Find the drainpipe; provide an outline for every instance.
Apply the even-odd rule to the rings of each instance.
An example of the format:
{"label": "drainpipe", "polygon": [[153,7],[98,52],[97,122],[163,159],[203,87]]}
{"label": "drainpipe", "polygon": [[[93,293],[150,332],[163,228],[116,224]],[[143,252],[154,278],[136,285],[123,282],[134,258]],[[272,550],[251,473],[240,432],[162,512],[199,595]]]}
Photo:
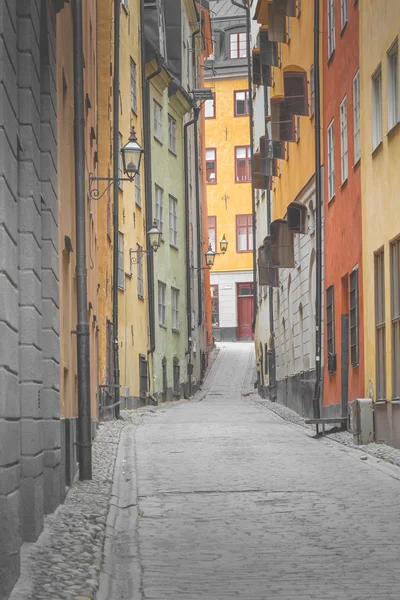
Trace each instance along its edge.
{"label": "drainpipe", "polygon": [[322,198],[321,165],[321,149],[320,144],[321,124],[320,89],[320,53],[319,42],[320,35],[319,31],[320,23],[320,9],[319,0],[314,0],[314,70],[315,92],[315,168],[316,190],[316,376],[315,389],[313,401],[313,414],[314,418],[320,418],[320,398],[322,379],[321,348],[322,320],[322,210],[321,206]]}
{"label": "drainpipe", "polygon": [[185,188],[185,235],[186,257],[186,292],[187,314],[188,342],[188,354],[189,358],[188,367],[188,395],[191,396],[192,390],[192,365],[191,361],[192,355],[192,316],[191,293],[191,275],[190,252],[190,229],[189,198],[188,162],[188,128],[197,122],[199,117],[200,112],[200,108],[194,108],[194,117],[184,125],[184,166]]}
{"label": "drainpipe", "polygon": [[75,0],[73,4],[73,56],[74,78],[74,138],[75,160],[75,191],[76,213],[76,272],[77,294],[77,348],[79,439],[78,449],[79,459],[79,480],[92,480],[91,425],[90,384],[90,354],[87,291],[86,256],[86,213],[85,190],[85,155],[84,132],[84,89],[83,64],[82,0]]}
{"label": "drainpipe", "polygon": [[242,4],[235,0],[231,0],[232,4],[246,11],[247,48],[248,89],[248,105],[249,113],[250,135],[251,176],[252,211],[253,243],[253,313],[254,311],[252,329],[254,334],[258,304],[257,300],[258,296],[257,285],[257,264],[256,241],[256,226],[257,228],[256,215],[255,190],[254,185],[254,163],[253,159],[254,149],[253,111],[252,84],[252,71],[251,48],[251,21],[250,6]]}
{"label": "drainpipe", "polygon": [[118,159],[120,150],[119,143],[119,112],[120,58],[119,54],[120,44],[120,0],[114,0],[114,67],[113,90],[113,199],[114,203],[113,210],[113,321],[114,343],[114,389],[115,417],[119,418],[120,414],[119,365],[118,317],[118,302],[119,298],[118,277],[118,242],[119,220],[119,181],[118,183],[119,171],[118,169],[119,163]]}
{"label": "drainpipe", "polygon": [[[201,239],[202,226],[200,200],[199,175],[199,159],[198,136],[198,123],[197,119],[194,125],[195,147],[195,175],[196,197],[196,209],[197,231],[197,264],[198,272],[197,270],[198,290],[198,325],[202,325],[202,269],[201,271],[202,263],[202,237]],[[196,63],[195,40],[196,36],[201,33],[201,29],[197,29],[192,34],[192,55],[193,73],[196,73]],[[197,88],[197,79],[195,85]]]}

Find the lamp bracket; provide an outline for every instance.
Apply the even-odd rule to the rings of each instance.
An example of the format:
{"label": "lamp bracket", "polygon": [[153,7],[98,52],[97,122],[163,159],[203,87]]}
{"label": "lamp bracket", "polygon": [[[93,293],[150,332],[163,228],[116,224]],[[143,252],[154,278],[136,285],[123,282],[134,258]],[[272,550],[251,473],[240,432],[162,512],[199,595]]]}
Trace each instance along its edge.
{"label": "lamp bracket", "polygon": [[130,264],[136,264],[140,262],[143,256],[146,256],[151,254],[155,250],[135,250],[131,248],[129,251],[130,260]]}
{"label": "lamp bracket", "polygon": [[[89,195],[92,200],[98,200],[102,198],[106,192],[107,192],[114,182],[127,181],[131,182],[134,180],[135,176],[123,178],[118,178],[116,179],[112,178],[94,177],[91,172],[89,175]],[[98,188],[93,186],[93,182],[97,182],[100,181],[105,181],[109,182],[104,191],[100,193]]]}

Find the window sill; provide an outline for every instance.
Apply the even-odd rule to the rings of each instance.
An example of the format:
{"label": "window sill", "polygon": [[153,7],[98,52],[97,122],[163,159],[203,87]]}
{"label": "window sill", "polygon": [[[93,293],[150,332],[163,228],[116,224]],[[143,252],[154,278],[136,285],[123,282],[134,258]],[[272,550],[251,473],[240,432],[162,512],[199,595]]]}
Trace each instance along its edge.
{"label": "window sill", "polygon": [[172,332],[178,334],[180,334],[180,330],[178,329],[176,329],[172,328]]}
{"label": "window sill", "polygon": [[138,117],[138,111],[137,107],[135,108],[131,106],[131,110],[135,116],[136,117]]}
{"label": "window sill", "polygon": [[179,250],[178,246],[177,246],[174,244],[170,243],[170,247],[175,250],[177,251]]}
{"label": "window sill", "polygon": [[249,115],[247,114],[234,114],[234,117],[237,118],[249,117]]}
{"label": "window sill", "polygon": [[388,131],[386,134],[386,138],[387,136],[390,140],[398,130],[400,125],[400,121],[399,121],[393,125]]}
{"label": "window sill", "polygon": [[142,301],[144,301],[144,296],[139,294],[138,295],[138,299]]}
{"label": "window sill", "polygon": [[251,180],[235,180],[235,183],[241,184],[246,183],[251,183]]}
{"label": "window sill", "polygon": [[167,330],[167,326],[162,324],[159,324],[159,327],[163,329]]}
{"label": "window sill", "polygon": [[142,205],[137,202],[135,202],[136,207],[141,210],[142,210]]}
{"label": "window sill", "polygon": [[348,183],[348,177],[346,177],[346,179],[341,183],[340,188],[341,190],[346,188]]}
{"label": "window sill", "polygon": [[328,200],[328,204],[330,204],[334,199],[335,201],[335,194],[329,199]]}
{"label": "window sill", "polygon": [[176,159],[177,157],[177,153],[173,150],[170,148],[168,148],[170,154],[172,154]]}
{"label": "window sill", "polygon": [[370,155],[370,156],[375,157],[379,152],[382,149],[383,145],[383,141],[381,140],[372,151]]}
{"label": "window sill", "polygon": [[156,142],[162,146],[163,146],[163,142],[162,139],[157,138],[156,134],[155,136],[154,134],[153,137]]}
{"label": "window sill", "polygon": [[125,277],[129,277],[127,278],[132,279],[132,275],[133,277],[132,273],[125,272]]}
{"label": "window sill", "polygon": [[253,251],[251,250],[236,250],[237,253],[250,253]]}
{"label": "window sill", "polygon": [[358,369],[359,367],[359,363],[355,364],[351,364],[352,368],[354,369]]}
{"label": "window sill", "polygon": [[214,116],[210,117],[204,117],[206,121],[207,120],[211,120],[216,118],[215,114]]}
{"label": "window sill", "polygon": [[217,181],[213,181],[213,182],[206,181],[206,184],[209,185],[216,185],[217,183]]}
{"label": "window sill", "polygon": [[347,28],[348,20],[346,20],[346,21],[342,28],[340,33],[340,37],[342,37],[344,34]]}
{"label": "window sill", "polygon": [[128,8],[124,3],[120,3],[122,4],[122,8],[123,8],[127,16],[129,13]]}
{"label": "window sill", "polygon": [[328,58],[327,65],[328,63],[328,67],[330,65],[333,60],[333,59],[335,55],[335,49],[333,49],[333,50]]}
{"label": "window sill", "polygon": [[361,155],[354,164],[353,166],[353,170],[355,170],[359,168],[361,161]]}

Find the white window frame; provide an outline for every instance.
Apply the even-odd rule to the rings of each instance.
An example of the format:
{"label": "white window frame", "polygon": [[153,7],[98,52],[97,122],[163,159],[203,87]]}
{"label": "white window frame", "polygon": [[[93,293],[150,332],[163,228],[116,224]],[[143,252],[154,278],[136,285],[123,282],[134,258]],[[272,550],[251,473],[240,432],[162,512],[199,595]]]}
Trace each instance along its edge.
{"label": "white window frame", "polygon": [[163,235],[164,232],[164,190],[159,186],[155,183],[155,219],[157,220],[157,224]]}
{"label": "white window frame", "polygon": [[166,285],[162,282],[158,281],[158,312],[159,326],[166,328],[167,327],[166,312]]}
{"label": "white window frame", "polygon": [[169,113],[168,118],[168,147],[169,151],[176,155],[176,121]]}
{"label": "white window frame", "polygon": [[178,289],[171,287],[171,306],[172,330],[179,331],[180,327],[179,306],[179,295],[180,293]]}
{"label": "white window frame", "polygon": [[341,30],[343,31],[344,28],[348,21],[348,0],[341,0]]}
{"label": "white window frame", "polygon": [[118,180],[119,178],[118,184],[120,189],[122,190],[123,188],[123,180],[122,182],[123,174],[123,163],[122,154],[121,150],[123,146],[123,137],[121,133],[119,133],[118,136],[119,141],[118,152]]}
{"label": "white window frame", "polygon": [[381,64],[377,69],[371,79],[372,87],[372,145],[373,151],[380,145],[383,139],[382,124],[382,73]]}
{"label": "white window frame", "polygon": [[397,38],[387,54],[387,84],[388,88],[387,92],[388,100],[388,132],[399,123],[399,79],[398,42]]}
{"label": "white window frame", "polygon": [[140,172],[138,172],[135,177],[134,182],[135,180],[135,201],[137,206],[141,208],[141,183]]}
{"label": "white window frame", "polygon": [[327,132],[328,156],[328,201],[332,200],[335,195],[335,167],[334,144],[334,120],[333,118],[328,127]]}
{"label": "white window frame", "polygon": [[131,108],[137,115],[137,68],[136,63],[131,56],[130,59],[130,75],[131,97]]}
{"label": "white window frame", "polygon": [[162,106],[155,100],[153,100],[153,117],[154,131],[153,133],[155,138],[161,143],[163,142],[163,138],[162,115]]}
{"label": "white window frame", "polygon": [[124,290],[125,288],[125,281],[124,258],[124,234],[119,231],[118,234],[118,280],[117,284],[119,289]]}
{"label": "white window frame", "polygon": [[121,3],[124,8],[127,11],[125,12],[129,12],[129,4],[128,0],[121,0]]}
{"label": "white window frame", "polygon": [[360,73],[358,70],[353,80],[353,117],[354,121],[353,125],[354,129],[354,164],[357,164],[361,157],[360,122]]}
{"label": "white window frame", "polygon": [[209,99],[205,101],[204,106],[204,115],[206,119],[210,119],[215,118],[216,114],[215,113],[215,93],[212,93],[213,97],[212,99]]}
{"label": "white window frame", "polygon": [[178,200],[174,197],[170,195],[169,198],[169,231],[170,239],[169,241],[171,246],[178,247]]}
{"label": "white window frame", "polygon": [[343,185],[348,178],[348,132],[347,109],[347,97],[346,95],[340,105],[340,128],[341,150],[341,184]]}
{"label": "white window frame", "polygon": [[328,22],[328,34],[327,38],[328,48],[328,61],[333,53],[335,49],[335,19],[334,0],[327,0],[328,10],[327,8]]}
{"label": "white window frame", "polygon": [[[231,33],[229,39],[229,59],[238,59],[247,58],[247,32],[239,32]],[[234,36],[236,39],[236,43],[233,43]],[[244,42],[244,48],[243,45],[243,40]]]}

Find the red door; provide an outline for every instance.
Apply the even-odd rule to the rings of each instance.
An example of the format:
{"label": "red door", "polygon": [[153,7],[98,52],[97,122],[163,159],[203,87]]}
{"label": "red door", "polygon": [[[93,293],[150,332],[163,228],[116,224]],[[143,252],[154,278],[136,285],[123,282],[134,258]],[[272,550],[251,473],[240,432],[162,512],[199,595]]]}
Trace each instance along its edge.
{"label": "red door", "polygon": [[244,341],[245,340],[253,340],[252,324],[253,316],[253,283],[241,283],[237,285],[237,297],[238,319],[238,340]]}

